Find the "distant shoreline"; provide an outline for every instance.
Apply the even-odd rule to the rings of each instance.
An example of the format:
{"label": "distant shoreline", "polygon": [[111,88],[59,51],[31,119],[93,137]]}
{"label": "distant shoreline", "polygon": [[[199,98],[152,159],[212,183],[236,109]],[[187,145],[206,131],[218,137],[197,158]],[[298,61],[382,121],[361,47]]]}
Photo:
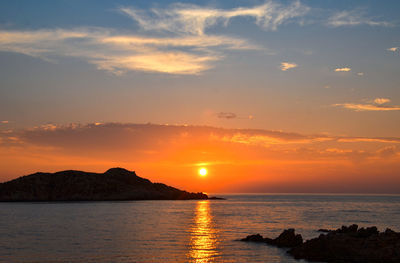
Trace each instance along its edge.
{"label": "distant shoreline", "polygon": [[313,196],[400,196],[400,193],[299,193],[283,193],[285,192],[279,193],[281,192],[273,193],[267,192],[269,193],[211,193],[214,195],[241,195],[258,196],[273,195],[277,196],[281,195],[294,196],[298,195],[301,196],[308,196],[306,195]]}

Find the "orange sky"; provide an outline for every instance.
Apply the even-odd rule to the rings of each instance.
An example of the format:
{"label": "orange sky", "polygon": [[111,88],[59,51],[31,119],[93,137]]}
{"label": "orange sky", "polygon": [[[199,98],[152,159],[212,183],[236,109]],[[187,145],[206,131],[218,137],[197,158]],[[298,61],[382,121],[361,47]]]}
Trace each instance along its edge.
{"label": "orange sky", "polygon": [[[0,165],[1,169],[0,182],[38,171],[49,172],[71,169],[99,172],[103,172],[112,167],[122,167],[136,171],[138,175],[156,182],[161,182],[190,191],[219,192],[322,192],[369,193],[400,193],[400,138],[348,137],[324,135],[307,135],[277,131],[240,129],[228,129],[198,126],[107,123],[109,124],[68,125],[64,126],[48,125],[25,129],[0,131]],[[208,175],[204,177],[198,175],[199,167],[207,167]]]}
{"label": "orange sky", "polygon": [[[137,171],[139,176],[192,191],[219,192],[329,192],[400,193],[400,28],[399,20],[400,0],[344,1],[263,0],[249,1],[176,1],[172,0],[128,1],[21,1],[0,1],[0,182],[39,171],[51,172],[69,169],[103,172],[112,167],[122,167]],[[197,172],[200,166],[208,167],[208,176],[200,177]]]}

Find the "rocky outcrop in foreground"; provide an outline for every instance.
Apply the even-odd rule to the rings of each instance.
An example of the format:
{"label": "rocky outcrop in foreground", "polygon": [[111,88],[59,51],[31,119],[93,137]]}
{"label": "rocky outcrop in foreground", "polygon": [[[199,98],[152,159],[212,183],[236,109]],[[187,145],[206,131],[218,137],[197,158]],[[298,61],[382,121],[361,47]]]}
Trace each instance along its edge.
{"label": "rocky outcrop in foreground", "polygon": [[147,200],[177,200],[200,199],[208,199],[208,195],[201,193],[189,193],[161,183],[153,183],[147,179],[137,176],[135,172],[120,168],[113,168],[103,173],[91,173],[71,170],[53,173],[37,173],[21,177],[11,181],[0,184],[0,201],[82,201]]}
{"label": "rocky outcrop in foreground", "polygon": [[[301,235],[295,235],[294,229],[285,230],[277,239],[263,238],[260,234],[248,236],[240,241],[244,241],[261,242],[281,247],[287,247],[292,248],[287,252],[297,259],[305,259],[309,261],[336,263],[396,263],[400,262],[400,234],[389,229],[383,232],[379,232],[376,227],[360,228],[356,225],[352,225],[348,227],[344,226],[336,230],[322,230],[328,234],[322,234],[316,238],[302,242]],[[284,244],[279,241],[278,240],[284,240]]]}
{"label": "rocky outcrop in foreground", "polygon": [[294,247],[302,244],[303,243],[303,239],[301,235],[299,234],[296,235],[294,229],[287,229],[282,232],[278,237],[274,239],[268,238],[264,238],[259,234],[247,236],[246,238],[239,240],[242,241],[260,242],[275,246],[280,247]]}

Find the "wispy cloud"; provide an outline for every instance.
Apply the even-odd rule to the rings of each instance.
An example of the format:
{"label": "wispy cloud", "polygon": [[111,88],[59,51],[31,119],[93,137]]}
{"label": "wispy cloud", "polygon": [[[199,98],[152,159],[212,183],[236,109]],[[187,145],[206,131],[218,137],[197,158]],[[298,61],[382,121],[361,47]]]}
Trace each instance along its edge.
{"label": "wispy cloud", "polygon": [[358,72],[357,75],[360,76],[364,76],[364,73],[362,72]]}
{"label": "wispy cloud", "polygon": [[388,48],[387,51],[396,52],[400,50],[400,47],[390,47],[392,48]]}
{"label": "wispy cloud", "polygon": [[295,63],[291,62],[282,62],[280,66],[280,68],[282,71],[286,71],[290,69],[298,67],[299,66]]}
{"label": "wispy cloud", "polygon": [[165,47],[192,47],[203,48],[216,47],[221,46],[228,49],[246,50],[247,49],[251,50],[254,49],[262,49],[255,45],[249,43],[247,40],[225,36],[217,35],[213,35],[193,36],[191,35],[175,37],[150,37],[131,35],[117,35],[115,36],[106,36],[100,39],[101,43],[106,44],[115,45],[123,48],[135,50],[135,46],[142,46]]}
{"label": "wispy cloud", "polygon": [[282,134],[266,131],[259,131],[255,132],[249,131],[237,131],[232,134],[227,134],[219,139],[229,142],[236,143],[258,146],[269,147],[273,145],[301,144],[308,144],[316,142],[327,141],[333,140],[332,138],[321,136],[306,136],[298,134],[290,134],[280,133]]}
{"label": "wispy cloud", "polygon": [[385,21],[379,20],[375,20],[375,19],[368,16],[367,15],[365,10],[363,9],[354,9],[356,10],[352,10],[348,11],[348,10],[338,12],[334,14],[329,18],[327,23],[328,25],[333,27],[350,26],[358,26],[362,25],[375,26],[392,26],[392,23]]}
{"label": "wispy cloud", "polygon": [[250,44],[246,40],[224,36],[181,36],[165,38],[161,38],[133,35],[120,35],[111,30],[100,28],[79,28],[71,30],[64,30],[60,29],[52,30],[20,31],[0,31],[0,50],[21,53],[51,61],[60,56],[68,56],[81,58],[94,65],[99,69],[106,70],[115,74],[120,74],[130,71],[140,71],[157,72],[173,74],[198,74],[214,66],[210,63],[223,58],[217,49],[257,49],[257,47]]}
{"label": "wispy cloud", "polygon": [[120,10],[139,23],[144,30],[156,30],[197,35],[201,35],[205,34],[206,29],[214,26],[218,24],[228,25],[231,19],[239,17],[252,17],[257,25],[267,30],[276,30],[278,26],[291,21],[296,18],[304,16],[310,9],[310,8],[300,3],[300,1],[294,1],[292,4],[285,6],[277,2],[268,1],[261,5],[249,7],[241,7],[230,9],[219,9],[203,7],[189,4],[175,4],[165,9],[153,9],[149,12],[128,7],[121,8]]}
{"label": "wispy cloud", "polygon": [[387,98],[377,98],[373,100],[374,103],[380,105],[387,103],[389,103],[391,100]]}
{"label": "wispy cloud", "polygon": [[363,142],[370,142],[377,143],[375,142],[382,143],[389,143],[400,144],[400,138],[395,137],[389,138],[391,137],[338,137],[336,141],[341,142],[348,142],[352,143]]}
{"label": "wispy cloud", "polygon": [[381,157],[385,158],[389,158],[395,156],[400,152],[400,148],[397,146],[387,146],[378,150],[377,152]]}
{"label": "wispy cloud", "polygon": [[280,25],[291,22],[307,13],[310,9],[296,0],[287,6],[276,2],[268,1],[261,5],[248,7],[241,7],[230,9],[219,9],[186,4],[173,4],[163,9],[140,10],[129,7],[119,8],[121,12],[136,21],[141,28],[145,35],[129,34],[121,34],[116,30],[102,28],[86,27],[71,29],[48,29],[25,31],[0,31],[0,50],[20,53],[50,61],[57,60],[60,56],[75,57],[82,59],[102,70],[108,71],[118,75],[130,71],[138,71],[188,75],[197,75],[215,66],[213,62],[223,59],[226,55],[226,50],[260,50],[261,48],[242,38],[208,34],[205,29],[221,24],[227,26],[232,19],[239,17],[252,17],[257,25],[267,30],[276,30]]}
{"label": "wispy cloud", "polygon": [[337,68],[333,71],[338,72],[347,72],[351,71],[351,68],[347,67],[342,67],[344,68]]}
{"label": "wispy cloud", "polygon": [[226,55],[225,50],[260,50],[261,48],[242,38],[219,35],[206,34],[206,29],[219,24],[228,25],[231,19],[238,17],[252,17],[257,25],[268,30],[276,30],[278,26],[291,22],[295,19],[304,15],[308,12],[309,8],[296,1],[288,5],[283,5],[276,2],[268,1],[261,5],[249,7],[241,7],[230,9],[220,9],[184,4],[173,4],[164,9],[139,10],[131,7],[124,7],[119,10],[135,20],[141,28],[145,35],[129,34],[122,34],[115,30],[103,28],[86,27],[71,29],[48,29],[25,31],[0,30],[0,50],[20,53],[50,61],[57,60],[60,56],[81,58],[99,69],[108,71],[118,75],[130,71],[138,71],[188,75],[197,75],[215,66],[213,62],[223,59]]}
{"label": "wispy cloud", "polygon": [[8,124],[10,122],[7,120],[2,120],[1,122],[0,120],[0,124]]}
{"label": "wispy cloud", "polygon": [[[228,26],[233,19],[245,18],[251,21],[264,30],[275,31],[281,26],[290,23],[296,23],[301,25],[311,12],[311,8],[297,0],[286,4],[276,1],[268,0],[262,4],[225,9],[189,4],[172,4],[162,8],[151,8],[147,10],[142,10],[132,7],[120,7],[118,11],[134,20],[140,28],[140,34],[123,32],[113,29],[94,27],[84,27],[69,29],[11,30],[0,30],[0,51],[15,52],[37,57],[49,61],[55,61],[62,57],[74,57],[84,60],[100,69],[119,75],[131,71],[138,71],[187,75],[196,75],[215,67],[216,62],[226,58],[228,50],[267,50],[243,38],[223,35],[210,30],[219,26]],[[373,20],[368,18],[362,10],[341,11],[331,17],[328,24],[334,26],[367,24],[372,25],[390,25],[386,22]],[[282,62],[281,68],[284,72],[298,65],[291,62]],[[387,50],[395,51],[399,48],[395,47]],[[347,71],[342,68],[334,71]]]}
{"label": "wispy cloud", "polygon": [[350,109],[356,111],[396,111],[400,110],[400,106],[391,106],[386,104],[392,100],[385,98],[376,98],[369,104],[363,104],[349,103],[337,104],[333,104],[333,106],[342,107],[348,109]]}
{"label": "wispy cloud", "polygon": [[357,104],[349,103],[346,103],[342,104],[334,104],[334,106],[339,106],[356,111],[396,111],[400,110],[400,106],[383,106],[368,104]]}
{"label": "wispy cloud", "polygon": [[244,120],[242,119],[253,120],[255,117],[252,115],[243,116],[245,115],[239,115],[235,113],[231,112],[217,112],[219,113],[215,113],[215,116],[220,119],[225,119],[229,120],[238,119]]}
{"label": "wispy cloud", "polygon": [[92,62],[100,69],[110,71],[116,74],[121,74],[127,71],[138,71],[157,72],[173,74],[186,74],[195,75],[212,67],[208,62],[219,60],[219,56],[201,56],[183,52],[159,52],[155,51],[150,53],[140,54],[134,56],[124,57],[114,57]]}
{"label": "wispy cloud", "polygon": [[140,10],[130,7],[119,8],[120,12],[130,17],[138,23],[144,35],[130,34],[122,34],[115,30],[103,28],[86,27],[71,29],[48,29],[25,31],[0,31],[0,50],[21,53],[50,61],[56,60],[61,56],[76,57],[85,60],[99,69],[108,71],[118,75],[130,71],[139,71],[189,75],[199,74],[215,66],[213,62],[223,59],[226,55],[225,50],[256,50],[261,48],[242,38],[209,34],[205,31],[211,27],[218,25],[227,26],[232,19],[239,17],[249,17],[254,19],[255,24],[267,30],[276,30],[279,26],[290,22],[294,22],[308,12],[309,8],[298,1],[285,5],[270,0],[261,5],[228,9],[220,9],[187,4],[172,4],[163,9],[154,8],[147,10]]}
{"label": "wispy cloud", "polygon": [[223,119],[234,119],[238,117],[237,114],[230,112],[219,112],[218,114],[217,112],[217,117]]}

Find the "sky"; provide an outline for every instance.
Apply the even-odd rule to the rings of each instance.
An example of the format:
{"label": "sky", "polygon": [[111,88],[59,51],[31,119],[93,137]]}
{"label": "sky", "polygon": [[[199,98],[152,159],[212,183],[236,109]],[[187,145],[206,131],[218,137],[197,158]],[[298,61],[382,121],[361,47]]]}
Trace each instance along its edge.
{"label": "sky", "polygon": [[[400,2],[396,1],[344,1],[338,0],[268,1],[139,1],[70,0],[46,1],[4,0],[0,5],[0,182],[38,171],[51,172],[70,169],[103,172],[112,167],[124,167],[137,172],[139,176],[192,191],[219,192],[277,192],[400,193]],[[197,172],[200,167],[208,168],[208,175],[202,178]]]}

